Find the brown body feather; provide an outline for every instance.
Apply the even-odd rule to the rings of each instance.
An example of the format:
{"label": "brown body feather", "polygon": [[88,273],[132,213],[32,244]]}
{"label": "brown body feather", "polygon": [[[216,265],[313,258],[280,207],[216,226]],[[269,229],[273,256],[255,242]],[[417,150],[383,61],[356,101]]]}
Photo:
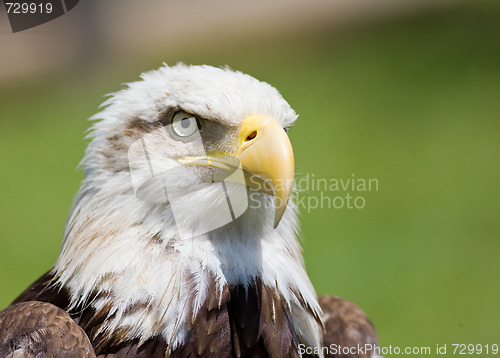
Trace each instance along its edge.
{"label": "brown body feather", "polygon": [[[329,347],[333,345],[344,347],[365,347],[365,345],[372,347],[377,346],[377,336],[373,325],[360,308],[351,302],[338,297],[328,296],[319,296],[319,302],[324,314],[324,318],[325,332],[323,338],[323,347]],[[360,350],[358,354],[335,354],[327,353],[324,357],[363,358],[367,358],[372,355]]]}
{"label": "brown body feather", "polygon": [[[184,344],[172,351],[162,337],[150,339],[140,345],[138,339],[128,339],[127,331],[115,332],[111,335],[96,334],[108,317],[111,307],[97,312],[90,308],[73,310],[69,313],[74,322],[85,332],[98,357],[119,358],[193,357],[268,357],[273,358],[298,357],[298,338],[289,319],[286,303],[270,288],[257,279],[252,286],[225,287],[221,293],[215,287],[215,282],[210,290],[207,298],[188,326],[188,339]],[[338,345],[345,347],[377,343],[377,337],[372,324],[360,309],[351,302],[331,296],[320,296],[319,302],[325,314],[324,319],[325,330],[323,346]],[[69,294],[65,289],[56,287],[53,278],[49,273],[38,280],[15,300],[9,314],[13,315],[15,309],[21,302],[34,301],[48,302],[64,310],[69,306]],[[15,314],[30,317],[29,305]],[[64,339],[74,339],[74,327]],[[365,358],[369,355],[342,356]],[[325,351],[327,357],[338,357]],[[39,321],[31,320],[30,324],[34,325]],[[0,321],[0,329],[6,324]],[[48,310],[54,306],[46,304]]]}
{"label": "brown body feather", "polygon": [[96,358],[94,350],[85,332],[70,317],[65,311],[51,304],[37,301],[29,301],[16,304],[0,312],[0,357],[25,358],[51,357],[56,358],[72,357],[77,358]]}

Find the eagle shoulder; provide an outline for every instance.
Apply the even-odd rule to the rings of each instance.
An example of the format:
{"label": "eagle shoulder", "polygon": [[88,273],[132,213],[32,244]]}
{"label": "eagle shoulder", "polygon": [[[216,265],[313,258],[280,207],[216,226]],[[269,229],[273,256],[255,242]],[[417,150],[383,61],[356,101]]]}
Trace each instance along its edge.
{"label": "eagle shoulder", "polygon": [[[339,347],[355,347],[369,345],[374,348],[378,343],[377,334],[372,323],[358,306],[347,300],[333,296],[324,295],[319,297],[318,301],[324,313],[323,320],[325,331],[323,338],[323,346],[328,347],[332,346]],[[372,356],[371,351],[366,354],[352,354],[344,355],[326,354],[325,357],[368,358]]]}
{"label": "eagle shoulder", "polygon": [[15,304],[0,312],[0,357],[57,357],[92,358],[96,357],[94,350],[85,332],[71,318],[65,311],[49,303],[34,301],[30,301]]}

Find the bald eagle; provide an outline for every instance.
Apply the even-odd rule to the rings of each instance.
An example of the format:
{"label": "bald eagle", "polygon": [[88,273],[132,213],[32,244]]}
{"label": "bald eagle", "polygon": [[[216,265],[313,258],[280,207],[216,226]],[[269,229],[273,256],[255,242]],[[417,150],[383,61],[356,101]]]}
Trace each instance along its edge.
{"label": "bald eagle", "polygon": [[[18,297],[11,306],[0,313],[0,356],[23,357],[287,357],[336,355],[324,347],[376,344],[376,335],[372,324],[354,304],[338,298],[325,296],[318,299],[306,273],[298,240],[297,209],[293,199],[294,156],[287,132],[298,116],[275,88],[248,75],[225,68],[178,64],[142,74],[141,80],[114,94],[103,105],[104,109],[95,116],[84,160],[84,178],[69,215],[60,254],[53,268]],[[348,354],[352,356],[372,356],[367,352]]]}

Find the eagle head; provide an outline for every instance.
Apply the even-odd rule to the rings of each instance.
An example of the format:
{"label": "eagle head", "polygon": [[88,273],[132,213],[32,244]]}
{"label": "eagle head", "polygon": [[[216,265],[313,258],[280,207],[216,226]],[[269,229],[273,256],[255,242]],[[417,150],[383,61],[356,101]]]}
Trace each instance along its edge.
{"label": "eagle head", "polygon": [[128,84],[127,88],[112,95],[103,105],[103,110],[91,118],[96,120],[89,133],[91,140],[82,163],[85,169],[84,178],[68,218],[62,249],[53,271],[57,283],[69,291],[71,310],[89,307],[103,318],[97,332],[105,338],[107,332],[123,332],[124,339],[146,340],[161,335],[173,350],[193,338],[193,326],[208,303],[221,307],[242,292],[246,295],[255,287],[259,301],[264,292],[270,292],[270,322],[282,311],[284,322],[288,322],[295,341],[319,347],[321,334],[320,309],[314,291],[305,271],[297,236],[296,205],[289,199],[293,192],[294,157],[287,131],[298,116],[275,88],[248,75],[228,69],[178,64],[142,74],[140,81]]}

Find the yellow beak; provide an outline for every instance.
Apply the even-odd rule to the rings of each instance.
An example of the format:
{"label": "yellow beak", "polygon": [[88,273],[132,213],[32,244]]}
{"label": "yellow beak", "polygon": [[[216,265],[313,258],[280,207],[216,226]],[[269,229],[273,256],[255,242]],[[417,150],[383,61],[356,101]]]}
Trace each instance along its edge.
{"label": "yellow beak", "polygon": [[277,227],[285,211],[293,187],[294,177],[294,159],[292,147],[288,136],[282,127],[272,117],[262,114],[254,114],[244,119],[241,125],[237,148],[235,152],[228,155],[210,155],[206,157],[189,157],[179,158],[178,162],[185,165],[204,165],[216,167],[228,172],[233,171],[240,165],[246,175],[245,185],[274,196],[275,215],[274,220],[274,227]]}
{"label": "yellow beak", "polygon": [[275,207],[274,228],[278,225],[286,208],[292,190],[294,179],[294,159],[292,147],[288,136],[284,130],[272,117],[266,115],[256,114],[248,117],[243,121],[240,131],[240,142],[237,150],[235,156],[239,158],[242,168],[251,175],[250,176],[248,185],[265,192],[274,194]]}

